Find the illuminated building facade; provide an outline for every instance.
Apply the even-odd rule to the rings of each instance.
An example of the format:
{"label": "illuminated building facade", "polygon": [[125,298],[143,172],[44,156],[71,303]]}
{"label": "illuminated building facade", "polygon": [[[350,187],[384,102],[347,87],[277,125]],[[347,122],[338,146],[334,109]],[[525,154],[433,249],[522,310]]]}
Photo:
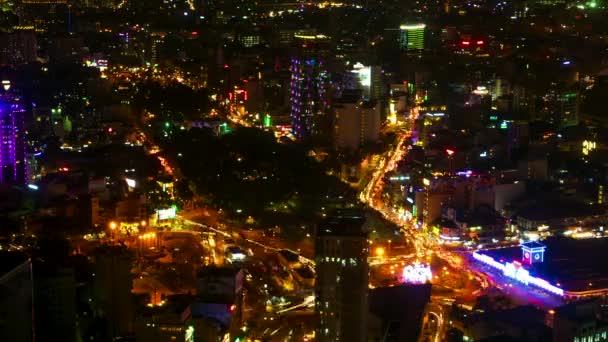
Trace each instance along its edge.
{"label": "illuminated building facade", "polygon": [[563,127],[571,126],[575,126],[579,124],[579,97],[577,92],[564,93],[559,99],[559,109],[561,116],[561,123]]}
{"label": "illuminated building facade", "polygon": [[26,178],[25,149],[25,138],[24,121],[25,111],[20,103],[7,99],[0,98],[0,166],[1,170],[0,175],[0,183],[14,183],[21,184],[25,182]]}
{"label": "illuminated building facade", "polygon": [[399,42],[402,50],[417,52],[415,51],[422,51],[424,48],[424,44],[425,24],[410,24],[406,25],[400,25],[400,33]]}
{"label": "illuminated building facade", "polygon": [[355,210],[345,210],[329,217],[317,227],[316,242],[316,257],[315,310],[319,318],[319,323],[315,334],[316,340],[322,342],[347,341],[352,342],[367,341],[368,281],[368,247],[367,234],[363,229],[365,219],[362,212]]}
{"label": "illuminated building facade", "polygon": [[318,129],[316,123],[316,119],[324,115],[328,107],[327,97],[328,79],[328,73],[326,69],[324,58],[310,56],[310,57],[292,57],[290,69],[291,74],[290,89],[290,115],[292,123],[292,133],[298,138],[307,138],[318,133]]}

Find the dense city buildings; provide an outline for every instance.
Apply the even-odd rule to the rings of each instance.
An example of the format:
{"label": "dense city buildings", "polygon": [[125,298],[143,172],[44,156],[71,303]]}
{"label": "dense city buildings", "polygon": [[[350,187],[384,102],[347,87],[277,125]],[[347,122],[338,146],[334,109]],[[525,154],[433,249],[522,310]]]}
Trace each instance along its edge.
{"label": "dense city buildings", "polygon": [[599,1],[554,0],[495,2],[441,0],[320,2],[226,1],[0,0],[0,302],[0,341],[11,341],[434,341],[509,340],[586,342],[606,340],[606,243],[608,236],[608,123],[605,103],[608,93],[606,4]]}

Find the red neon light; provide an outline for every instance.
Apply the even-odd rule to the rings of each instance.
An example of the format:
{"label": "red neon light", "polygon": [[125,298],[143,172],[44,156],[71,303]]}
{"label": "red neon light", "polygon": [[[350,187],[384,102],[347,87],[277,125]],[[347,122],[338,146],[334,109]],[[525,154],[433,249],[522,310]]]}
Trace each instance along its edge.
{"label": "red neon light", "polygon": [[462,41],[461,44],[466,46],[470,45],[470,42],[468,41]]}
{"label": "red neon light", "polygon": [[455,152],[455,151],[451,149],[447,149],[445,150],[448,155],[450,156],[454,154]]}
{"label": "red neon light", "polygon": [[484,43],[484,41],[480,40],[479,40],[475,43],[478,45],[483,45]]}
{"label": "red neon light", "polygon": [[248,94],[247,91],[244,91],[244,99],[246,102],[248,98]]}

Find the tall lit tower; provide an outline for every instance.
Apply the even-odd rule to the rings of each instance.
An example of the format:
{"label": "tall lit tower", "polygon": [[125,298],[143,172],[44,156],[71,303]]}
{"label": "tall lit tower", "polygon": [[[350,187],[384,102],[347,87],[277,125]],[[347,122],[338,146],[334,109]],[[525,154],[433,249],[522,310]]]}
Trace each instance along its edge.
{"label": "tall lit tower", "polygon": [[315,310],[319,319],[316,334],[316,340],[320,342],[362,342],[367,341],[368,285],[368,245],[367,234],[363,227],[365,221],[364,212],[354,209],[345,209],[331,215],[317,226],[315,249],[316,271],[315,294]]}
{"label": "tall lit tower", "polygon": [[408,24],[400,26],[400,45],[403,50],[414,52],[421,51],[424,49],[424,42],[425,24]]}
{"label": "tall lit tower", "polygon": [[292,130],[294,135],[299,138],[305,138],[315,134],[316,129],[315,124],[315,116],[323,115],[327,106],[327,86],[328,76],[323,59],[312,57],[293,57],[291,60],[291,65],[290,69],[291,73],[290,94],[291,109],[290,113],[292,124]]}
{"label": "tall lit tower", "polygon": [[308,138],[319,133],[318,129],[317,120],[325,114],[328,108],[327,95],[329,78],[325,59],[319,47],[328,40],[325,36],[296,36],[297,41],[303,41],[301,46],[303,49],[298,55],[291,58],[290,65],[291,78],[290,83],[290,114],[292,125],[292,131],[295,136],[299,138]]}
{"label": "tall lit tower", "polygon": [[11,183],[23,184],[26,179],[25,148],[25,134],[24,123],[25,111],[22,105],[17,100],[7,97],[0,97],[0,184]]}

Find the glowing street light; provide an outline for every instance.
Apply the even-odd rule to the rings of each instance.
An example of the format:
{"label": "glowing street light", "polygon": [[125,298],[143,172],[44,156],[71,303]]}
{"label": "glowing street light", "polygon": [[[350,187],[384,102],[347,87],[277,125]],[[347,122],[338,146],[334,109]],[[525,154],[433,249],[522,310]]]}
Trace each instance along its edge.
{"label": "glowing street light", "polygon": [[385,253],[385,251],[383,247],[377,247],[375,250],[375,252],[378,257],[382,257]]}
{"label": "glowing street light", "polygon": [[117,227],[117,223],[113,221],[112,220],[109,224],[110,229],[115,230]]}

